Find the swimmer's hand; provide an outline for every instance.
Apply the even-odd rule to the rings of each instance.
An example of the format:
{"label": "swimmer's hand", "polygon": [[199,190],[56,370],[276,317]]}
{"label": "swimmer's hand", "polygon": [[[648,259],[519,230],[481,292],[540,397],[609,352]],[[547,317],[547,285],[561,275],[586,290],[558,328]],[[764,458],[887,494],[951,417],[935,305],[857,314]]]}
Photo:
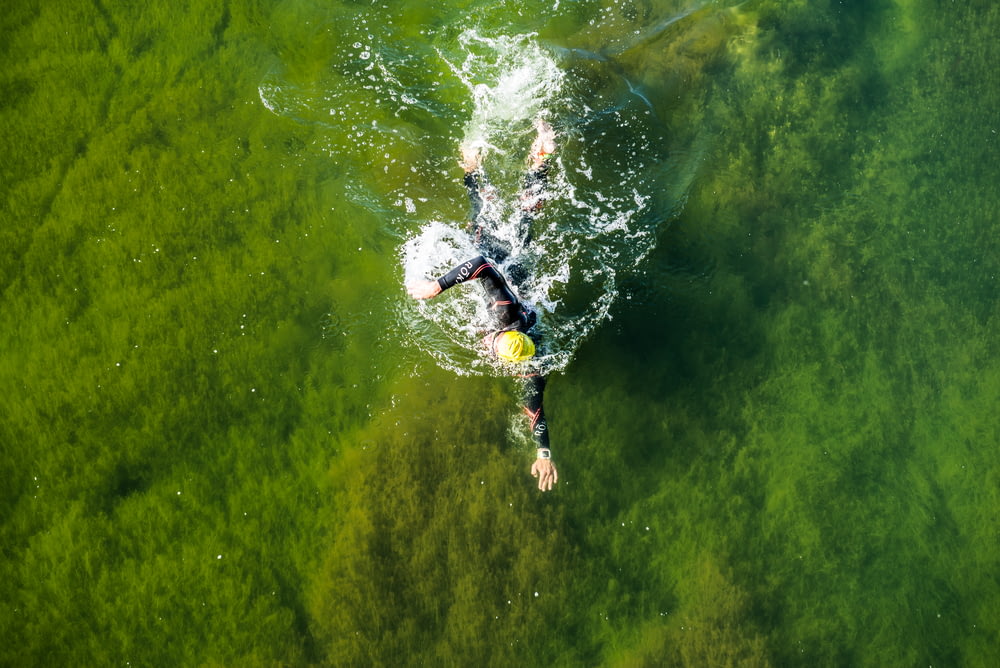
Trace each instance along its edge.
{"label": "swimmer's hand", "polygon": [[434,297],[441,292],[441,288],[438,282],[436,281],[417,281],[407,285],[407,290],[411,297],[418,299],[429,299]]}
{"label": "swimmer's hand", "polygon": [[551,459],[538,458],[533,464],[531,468],[531,472],[532,476],[538,478],[538,486],[541,491],[550,491],[558,479],[558,474],[556,468]]}

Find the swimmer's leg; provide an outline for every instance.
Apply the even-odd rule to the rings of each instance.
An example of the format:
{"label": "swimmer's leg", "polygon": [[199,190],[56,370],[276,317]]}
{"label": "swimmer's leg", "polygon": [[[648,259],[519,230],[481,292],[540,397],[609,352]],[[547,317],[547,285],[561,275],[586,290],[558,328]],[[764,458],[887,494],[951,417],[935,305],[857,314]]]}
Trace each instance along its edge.
{"label": "swimmer's leg", "polygon": [[498,216],[497,212],[490,209],[496,206],[497,195],[482,169],[482,160],[479,146],[462,146],[462,157],[459,163],[465,172],[463,179],[470,202],[470,219],[468,228],[478,249],[486,256],[498,263],[503,261],[510,255],[510,249],[507,244],[497,239],[490,227],[490,222]]}
{"label": "swimmer's leg", "polygon": [[483,231],[481,217],[485,203],[484,192],[488,192],[489,187],[481,167],[481,150],[479,146],[462,145],[460,149],[461,153],[460,165],[464,171],[463,181],[466,188],[470,203],[470,218],[467,226],[477,245],[481,242]]}
{"label": "swimmer's leg", "polygon": [[544,205],[549,172],[550,158],[556,147],[554,130],[548,122],[542,119],[536,119],[535,126],[537,134],[529,153],[529,168],[524,180],[520,200],[521,217],[519,225],[523,245],[527,245],[531,241],[534,216]]}

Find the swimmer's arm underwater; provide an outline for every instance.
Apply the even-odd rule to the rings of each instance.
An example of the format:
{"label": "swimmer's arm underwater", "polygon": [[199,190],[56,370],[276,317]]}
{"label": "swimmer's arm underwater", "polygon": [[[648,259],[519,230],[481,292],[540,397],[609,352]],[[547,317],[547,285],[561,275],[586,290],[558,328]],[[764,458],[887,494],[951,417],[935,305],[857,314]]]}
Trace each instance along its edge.
{"label": "swimmer's arm underwater", "polygon": [[545,385],[545,378],[537,374],[522,377],[524,410],[529,419],[531,432],[536,442],[536,459],[531,468],[531,474],[538,479],[538,486],[541,491],[550,491],[558,479],[558,472],[551,458],[547,423],[545,417],[542,402]]}

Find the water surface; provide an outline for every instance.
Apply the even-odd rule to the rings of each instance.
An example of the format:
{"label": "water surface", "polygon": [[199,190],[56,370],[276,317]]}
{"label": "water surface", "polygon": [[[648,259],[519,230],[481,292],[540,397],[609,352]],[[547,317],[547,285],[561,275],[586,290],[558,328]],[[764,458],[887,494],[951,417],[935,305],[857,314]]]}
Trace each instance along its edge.
{"label": "water surface", "polygon": [[[997,302],[998,75],[993,56],[1000,11],[987,2],[591,2],[284,2],[222,5],[16,2],[1,18],[0,315],[1,664],[8,665],[992,665],[1000,644]],[[543,496],[527,473],[532,456],[511,383],[467,351],[462,300],[415,305],[401,288],[407,274],[448,264],[446,237],[468,217],[457,146],[470,139],[489,145],[487,167],[511,214],[535,117],[542,116],[560,133],[552,191],[529,255],[534,278],[524,291],[541,310],[553,352],[546,403],[560,483]]]}

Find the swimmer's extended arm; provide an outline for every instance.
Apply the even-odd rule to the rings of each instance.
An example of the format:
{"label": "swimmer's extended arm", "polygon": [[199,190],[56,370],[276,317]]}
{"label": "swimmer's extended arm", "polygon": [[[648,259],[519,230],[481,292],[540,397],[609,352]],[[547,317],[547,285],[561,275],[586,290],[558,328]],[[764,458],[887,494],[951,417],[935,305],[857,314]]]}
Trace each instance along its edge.
{"label": "swimmer's extended arm", "polygon": [[484,256],[480,255],[459,265],[440,278],[435,281],[419,281],[411,283],[407,287],[409,294],[416,299],[428,299],[436,296],[445,290],[470,280],[482,279],[487,285],[487,289],[493,301],[504,297],[508,302],[516,301],[516,297],[512,293],[506,280]]}
{"label": "swimmer's extended arm", "polygon": [[437,280],[442,291],[470,280],[483,279],[488,285],[488,289],[507,288],[506,281],[493,265],[483,256],[479,255],[459,265]]}
{"label": "swimmer's extended arm", "polygon": [[522,378],[523,384],[523,395],[524,409],[529,419],[531,432],[536,444],[536,459],[531,468],[531,474],[538,479],[539,490],[550,491],[558,479],[558,472],[551,458],[548,429],[542,404],[543,395],[546,383],[544,377],[536,374]]}
{"label": "swimmer's extended arm", "polygon": [[537,374],[521,377],[522,387],[522,399],[525,412],[529,419],[531,432],[539,450],[549,450],[548,428],[543,409],[543,396],[546,384],[545,378]]}

